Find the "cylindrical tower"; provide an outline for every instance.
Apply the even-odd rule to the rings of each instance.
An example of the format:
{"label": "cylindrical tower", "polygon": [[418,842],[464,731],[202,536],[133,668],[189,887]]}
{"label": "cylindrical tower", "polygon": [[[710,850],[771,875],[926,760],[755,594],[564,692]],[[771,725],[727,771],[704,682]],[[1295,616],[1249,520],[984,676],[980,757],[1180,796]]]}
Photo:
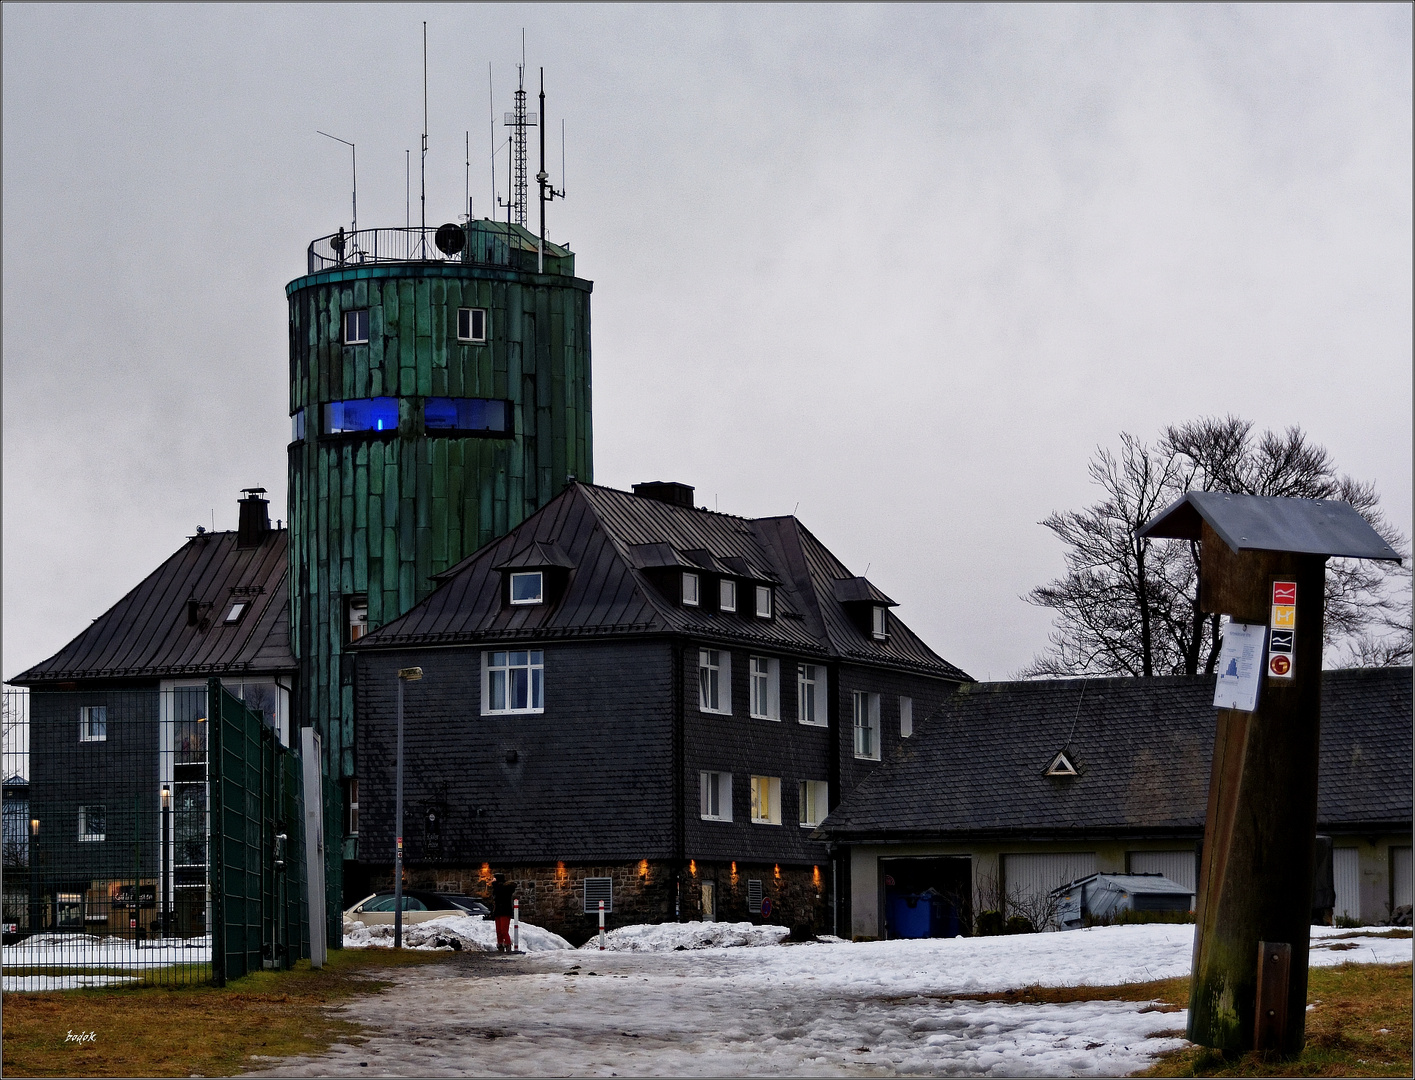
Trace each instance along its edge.
{"label": "cylindrical tower", "polygon": [[[290,319],[290,405],[293,433],[288,453],[288,492],[291,638],[300,667],[301,723],[313,723],[323,738],[330,777],[346,782],[355,775],[352,667],[344,658],[344,645],[405,612],[433,589],[433,577],[516,525],[562,490],[569,477],[592,481],[589,301],[592,283],[574,276],[574,257],[567,247],[546,244],[543,272],[537,272],[537,237],[518,225],[485,220],[433,229],[368,230],[322,238],[308,247],[308,273],[287,285]],[[345,858],[355,857],[352,842],[343,845]]]}

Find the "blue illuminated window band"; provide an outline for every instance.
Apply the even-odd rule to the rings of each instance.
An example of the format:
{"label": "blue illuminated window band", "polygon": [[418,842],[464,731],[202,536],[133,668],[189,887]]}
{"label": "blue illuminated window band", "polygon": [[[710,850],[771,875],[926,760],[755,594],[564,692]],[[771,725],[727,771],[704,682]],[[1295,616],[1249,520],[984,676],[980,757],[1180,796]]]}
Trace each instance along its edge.
{"label": "blue illuminated window band", "polygon": [[[498,399],[432,397],[425,399],[423,407],[424,427],[429,435],[475,435],[506,436],[514,433],[510,401]],[[323,434],[332,435],[357,433],[394,434],[398,431],[398,399],[393,396],[326,403],[323,407]],[[296,440],[303,437],[304,420],[302,409],[292,418]]]}

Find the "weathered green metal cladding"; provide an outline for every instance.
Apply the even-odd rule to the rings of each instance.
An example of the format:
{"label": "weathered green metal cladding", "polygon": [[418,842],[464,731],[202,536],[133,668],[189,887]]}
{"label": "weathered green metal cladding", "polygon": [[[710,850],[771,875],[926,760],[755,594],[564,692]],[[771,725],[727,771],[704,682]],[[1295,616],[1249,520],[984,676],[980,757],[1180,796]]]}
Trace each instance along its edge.
{"label": "weathered green metal cladding", "polygon": [[[593,480],[589,303],[592,283],[573,276],[573,257],[559,248],[543,273],[457,262],[410,262],[338,267],[303,276],[287,285],[290,314],[290,413],[305,409],[305,436],[288,447],[292,639],[301,670],[307,716],[324,737],[331,770],[346,778],[356,774],[351,669],[342,658],[346,597],[366,593],[370,629],[403,614],[432,591],[431,578],[523,521],[563,489],[568,475]],[[501,438],[430,433],[423,427],[423,402],[429,396],[510,399],[514,432]],[[388,396],[400,399],[397,433],[321,435],[323,406],[329,402]],[[457,341],[458,308],[487,310],[487,341],[482,345]],[[369,343],[343,344],[343,315],[356,308],[369,310]],[[468,231],[472,244],[496,242],[473,228]]]}

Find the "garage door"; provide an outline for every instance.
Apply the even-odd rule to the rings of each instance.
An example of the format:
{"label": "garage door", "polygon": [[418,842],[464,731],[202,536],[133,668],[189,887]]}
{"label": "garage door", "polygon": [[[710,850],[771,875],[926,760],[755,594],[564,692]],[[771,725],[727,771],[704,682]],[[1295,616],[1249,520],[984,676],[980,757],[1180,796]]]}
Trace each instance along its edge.
{"label": "garage door", "polygon": [[1193,849],[1186,850],[1130,852],[1128,856],[1129,868],[1132,873],[1159,873],[1190,890],[1195,890],[1197,877],[1196,869],[1197,857]]}
{"label": "garage door", "polygon": [[1395,908],[1411,906],[1413,889],[1412,874],[1412,847],[1391,847],[1391,865],[1393,889],[1393,904]]}
{"label": "garage door", "polygon": [[1095,873],[1096,861],[1094,852],[1052,853],[1006,854],[1002,856],[1004,884],[1009,901],[1043,895],[1069,882]]}
{"label": "garage door", "polygon": [[1333,917],[1360,920],[1360,879],[1358,850],[1354,848],[1334,848],[1332,853],[1335,899]]}

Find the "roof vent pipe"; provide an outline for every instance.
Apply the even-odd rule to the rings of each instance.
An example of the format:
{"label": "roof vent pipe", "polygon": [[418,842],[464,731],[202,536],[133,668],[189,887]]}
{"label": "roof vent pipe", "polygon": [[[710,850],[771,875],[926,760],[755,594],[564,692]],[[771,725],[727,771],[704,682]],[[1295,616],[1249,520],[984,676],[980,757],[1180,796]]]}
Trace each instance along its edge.
{"label": "roof vent pipe", "polygon": [[266,489],[258,487],[242,489],[244,497],[238,502],[239,510],[237,548],[251,548],[259,546],[271,529],[268,513],[269,502],[264,497]]}

